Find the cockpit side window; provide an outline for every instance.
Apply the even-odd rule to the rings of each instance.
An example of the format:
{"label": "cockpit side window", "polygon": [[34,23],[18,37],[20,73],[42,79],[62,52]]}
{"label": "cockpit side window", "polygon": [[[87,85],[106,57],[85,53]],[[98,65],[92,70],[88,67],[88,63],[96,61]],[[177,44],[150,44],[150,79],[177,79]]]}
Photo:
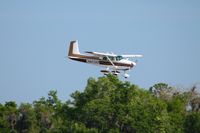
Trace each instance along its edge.
{"label": "cockpit side window", "polygon": [[103,58],[104,61],[108,61],[108,58],[112,61],[115,61],[116,60],[115,57],[110,56],[106,57],[105,55]]}
{"label": "cockpit side window", "polygon": [[116,56],[116,60],[119,61],[123,59],[123,57],[121,56]]}

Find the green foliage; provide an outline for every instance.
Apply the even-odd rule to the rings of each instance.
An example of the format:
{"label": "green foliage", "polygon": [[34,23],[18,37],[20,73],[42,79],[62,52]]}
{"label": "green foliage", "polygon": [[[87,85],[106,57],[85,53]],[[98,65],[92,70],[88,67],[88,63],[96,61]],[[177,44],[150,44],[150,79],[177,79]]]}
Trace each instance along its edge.
{"label": "green foliage", "polygon": [[33,133],[38,132],[37,122],[34,110],[31,105],[32,104],[21,104],[18,110],[19,110],[18,120],[17,121],[16,128],[18,132],[25,133]]}
{"label": "green foliage", "polygon": [[10,129],[11,132],[15,132],[16,130],[15,131],[15,126],[17,121],[17,117],[18,113],[17,108],[17,104],[13,101],[9,101],[11,102],[6,102],[4,106],[5,107],[4,110],[4,114],[3,118],[6,123],[7,129],[5,130]]}
{"label": "green foliage", "polygon": [[4,105],[0,104],[0,132],[3,133],[8,133],[9,131],[9,124],[7,119],[6,114],[8,114],[6,109]]}
{"label": "green foliage", "polygon": [[185,126],[185,132],[190,133],[200,133],[200,112],[192,112],[186,117]]}
{"label": "green foliage", "polygon": [[[23,103],[18,107],[16,103],[12,101],[0,105],[0,132],[5,133],[13,132],[14,133],[137,133],[184,133],[200,133],[200,120],[199,103],[198,99],[200,94],[194,91],[180,93],[174,88],[164,83],[160,83],[156,84],[149,89],[149,91],[129,82],[122,82],[117,77],[110,75],[106,77],[99,77],[99,79],[89,78],[85,89],[83,92],[77,91],[71,94],[72,99],[62,103],[57,96],[57,91],[53,90],[49,91],[47,99],[43,97],[33,102],[33,104],[27,104]],[[188,105],[191,105],[192,110],[187,110]]]}
{"label": "green foliage", "polygon": [[75,99],[71,103],[75,109],[74,112],[78,111],[78,117],[75,118],[76,121],[80,121],[88,127],[94,127],[101,130],[99,132],[108,132],[112,129],[116,129],[122,132],[131,132],[135,131],[140,132],[167,132],[169,129],[169,124],[168,120],[169,118],[167,112],[167,106],[165,102],[158,99],[153,96],[149,92],[142,89],[135,85],[132,85],[128,82],[121,82],[118,78],[111,76],[106,77],[102,77],[97,80],[93,79],[92,78],[88,80],[88,84],[84,92],[76,92],[71,95]]}
{"label": "green foliage", "polygon": [[184,131],[184,127],[185,117],[187,112],[186,111],[187,101],[187,97],[181,94],[177,95],[173,97],[167,102],[168,106],[168,113],[170,117],[171,129],[172,132],[182,133]]}
{"label": "green foliage", "polygon": [[84,124],[80,123],[74,123],[72,124],[71,124],[70,128],[67,129],[67,133],[98,133],[98,130],[94,128],[86,128]]}

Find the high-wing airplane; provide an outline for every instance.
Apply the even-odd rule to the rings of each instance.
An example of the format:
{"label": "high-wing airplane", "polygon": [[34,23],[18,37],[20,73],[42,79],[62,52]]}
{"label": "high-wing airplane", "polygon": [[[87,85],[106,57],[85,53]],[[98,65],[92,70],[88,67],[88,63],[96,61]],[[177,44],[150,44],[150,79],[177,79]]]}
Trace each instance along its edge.
{"label": "high-wing airplane", "polygon": [[111,53],[112,54],[108,53],[92,52],[86,51],[88,52],[84,52],[88,54],[82,54],[79,52],[78,41],[71,41],[70,44],[68,55],[69,58],[73,60],[82,62],[92,64],[99,66],[102,66],[106,68],[107,69],[101,70],[102,73],[106,75],[110,73],[117,76],[119,73],[120,75],[120,71],[124,71],[123,72],[122,76],[126,78],[130,77],[129,76],[128,71],[134,67],[135,65],[136,67],[136,61],[130,61],[129,58],[143,57],[141,56],[143,55],[118,55]]}

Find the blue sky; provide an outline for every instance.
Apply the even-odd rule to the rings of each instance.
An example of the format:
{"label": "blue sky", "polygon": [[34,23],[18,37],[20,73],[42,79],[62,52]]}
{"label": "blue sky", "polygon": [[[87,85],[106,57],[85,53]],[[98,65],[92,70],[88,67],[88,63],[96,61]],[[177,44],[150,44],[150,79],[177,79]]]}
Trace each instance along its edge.
{"label": "blue sky", "polygon": [[100,72],[101,68],[94,66],[69,60],[66,56],[70,40],[78,39],[80,51],[88,51],[111,52],[119,54],[143,54],[144,58],[139,59],[137,66],[130,72],[131,77],[127,80],[142,87],[147,88],[158,82],[164,82],[174,86],[180,86],[185,88],[200,83],[200,51],[200,2],[196,0],[187,1],[183,0],[153,1],[118,1],[110,0],[94,1],[90,0],[82,1],[27,1],[0,1],[0,103],[7,101],[14,100],[18,102],[31,102],[43,96],[47,96],[48,91],[55,88],[58,92],[58,97],[65,101],[69,98],[71,93],[77,90],[82,91],[85,87],[89,77],[98,77],[103,75]]}

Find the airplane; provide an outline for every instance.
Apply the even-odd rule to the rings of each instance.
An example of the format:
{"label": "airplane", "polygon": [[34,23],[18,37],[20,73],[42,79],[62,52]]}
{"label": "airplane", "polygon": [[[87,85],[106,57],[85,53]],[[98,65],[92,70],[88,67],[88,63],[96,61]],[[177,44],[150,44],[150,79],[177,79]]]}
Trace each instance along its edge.
{"label": "airplane", "polygon": [[[100,71],[105,75],[112,74],[116,76],[121,73],[119,72],[122,71],[123,71],[122,77],[127,78],[130,76],[128,73],[129,70],[136,66],[137,61],[130,61],[129,58],[143,57],[143,55],[118,55],[111,53],[106,53],[94,52],[86,51],[87,54],[81,54],[79,51],[78,42],[76,39],[75,41],[71,41],[70,44],[68,54],[68,58],[77,61],[87,63],[99,66],[105,67],[106,69]],[[110,70],[111,68],[111,72]]]}

